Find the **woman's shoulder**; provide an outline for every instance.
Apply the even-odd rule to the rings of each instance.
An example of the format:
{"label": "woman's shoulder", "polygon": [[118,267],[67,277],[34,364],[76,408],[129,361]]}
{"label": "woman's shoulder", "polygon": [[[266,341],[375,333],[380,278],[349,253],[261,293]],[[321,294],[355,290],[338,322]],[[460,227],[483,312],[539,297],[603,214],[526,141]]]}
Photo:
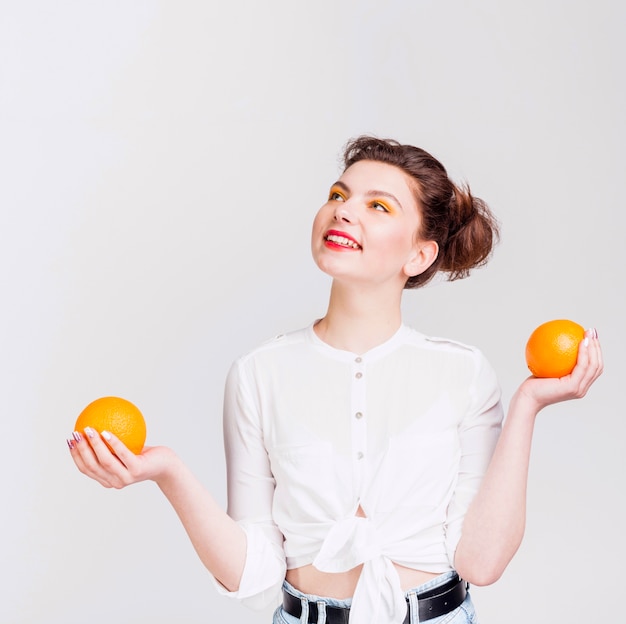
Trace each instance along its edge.
{"label": "woman's shoulder", "polygon": [[287,351],[291,348],[297,348],[298,346],[307,344],[311,326],[307,326],[299,329],[287,331],[284,333],[280,333],[264,340],[249,350],[238,357],[236,361],[241,363],[258,358],[266,354],[277,353],[281,351]]}
{"label": "woman's shoulder", "polygon": [[[493,371],[492,366],[481,348],[473,344],[446,337],[426,335],[410,327],[406,330],[407,342],[426,353],[430,352],[438,355],[433,359],[442,366],[453,366],[470,367],[478,375],[482,375],[484,371]],[[428,358],[430,362],[433,358]]]}
{"label": "woman's shoulder", "polygon": [[478,355],[482,353],[477,346],[451,338],[425,334],[420,332],[414,328],[409,326],[405,326],[405,335],[407,341],[423,348],[441,351],[448,351],[452,353],[463,353],[467,354]]}
{"label": "woman's shoulder", "polygon": [[[472,382],[488,386],[498,386],[497,376],[493,367],[481,349],[474,345],[457,340],[438,336],[428,336],[409,328],[408,334],[409,340],[426,352],[425,357],[434,370],[445,370],[451,373],[457,373],[464,370]],[[434,357],[428,356],[429,351]]]}

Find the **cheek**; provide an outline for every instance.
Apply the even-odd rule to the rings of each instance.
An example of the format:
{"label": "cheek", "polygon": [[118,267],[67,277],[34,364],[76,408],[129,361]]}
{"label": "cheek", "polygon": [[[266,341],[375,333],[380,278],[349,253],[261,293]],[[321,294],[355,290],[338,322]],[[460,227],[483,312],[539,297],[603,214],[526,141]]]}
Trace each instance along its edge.
{"label": "cheek", "polygon": [[312,242],[315,240],[317,232],[319,231],[320,227],[319,223],[320,221],[319,216],[319,212],[313,220],[311,230],[311,238]]}
{"label": "cheek", "polygon": [[312,236],[314,237],[323,233],[324,227],[328,220],[328,208],[327,203],[319,209],[314,218],[312,224]]}
{"label": "cheek", "polygon": [[387,237],[388,244],[400,254],[405,252],[413,247],[416,238],[413,230],[408,228],[397,228],[390,232]]}
{"label": "cheek", "polygon": [[321,241],[324,230],[324,226],[325,220],[323,217],[323,209],[321,209],[316,215],[312,222],[311,233],[311,247],[313,251],[319,246]]}

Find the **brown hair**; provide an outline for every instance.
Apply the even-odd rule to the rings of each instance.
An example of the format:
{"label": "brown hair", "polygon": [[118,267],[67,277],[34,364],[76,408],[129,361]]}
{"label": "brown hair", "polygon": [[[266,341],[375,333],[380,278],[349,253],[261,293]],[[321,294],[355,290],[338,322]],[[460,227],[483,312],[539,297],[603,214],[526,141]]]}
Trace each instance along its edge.
{"label": "brown hair", "polygon": [[414,189],[421,216],[422,224],[418,235],[421,239],[436,241],[439,247],[438,257],[424,273],[409,278],[404,288],[412,288],[424,285],[440,271],[447,273],[447,279],[451,281],[467,277],[471,269],[484,265],[488,260],[499,237],[498,223],[485,202],[471,194],[468,185],[458,186],[451,181],[443,165],[435,158],[423,149],[409,145],[403,145],[396,141],[368,136],[361,136],[347,142],[343,156],[344,170],[360,160],[378,161],[398,167],[414,181]]}

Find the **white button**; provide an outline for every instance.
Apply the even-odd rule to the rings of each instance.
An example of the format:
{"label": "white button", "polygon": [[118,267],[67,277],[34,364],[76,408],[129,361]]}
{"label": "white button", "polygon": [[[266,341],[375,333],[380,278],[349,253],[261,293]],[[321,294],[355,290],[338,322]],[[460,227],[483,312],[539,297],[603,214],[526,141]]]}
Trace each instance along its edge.
{"label": "white button", "polygon": [[362,458],[363,460],[364,454],[362,452],[358,452],[357,455],[357,459],[361,460]]}
{"label": "white button", "polygon": [[355,416],[357,419],[361,419],[363,417],[363,413],[361,412],[356,412]]}
{"label": "white button", "polygon": [[356,363],[360,363],[362,362],[362,358],[359,356],[360,357],[356,357],[355,360]]}
{"label": "white button", "polygon": [[363,376],[361,372],[357,372],[355,375],[356,378],[359,379],[363,377],[361,376]]}

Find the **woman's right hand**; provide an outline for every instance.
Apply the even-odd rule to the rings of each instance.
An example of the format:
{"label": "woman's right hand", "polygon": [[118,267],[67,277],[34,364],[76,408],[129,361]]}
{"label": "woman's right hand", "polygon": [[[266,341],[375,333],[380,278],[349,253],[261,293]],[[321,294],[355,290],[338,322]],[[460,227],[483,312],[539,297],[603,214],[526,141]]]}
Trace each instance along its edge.
{"label": "woman's right hand", "polygon": [[83,432],[77,432],[68,442],[73,460],[80,471],[105,487],[120,489],[134,483],[149,480],[155,481],[178,515],[201,560],[207,568],[222,585],[231,591],[237,591],[246,560],[247,540],[245,532],[222,508],[201,483],[170,448],[161,446],[144,448],[140,455],[136,455],[111,433],[106,432],[100,433],[88,428]]}
{"label": "woman's right hand", "polygon": [[[129,450],[114,434],[107,432],[100,434],[93,429],[87,427],[84,432],[75,432],[68,441],[71,455],[79,471],[98,482],[105,487],[120,489],[137,482],[149,480],[157,481],[168,474],[169,470],[173,468],[178,458],[172,450],[164,446],[145,447],[139,456]],[[106,444],[102,438],[106,438]]]}

